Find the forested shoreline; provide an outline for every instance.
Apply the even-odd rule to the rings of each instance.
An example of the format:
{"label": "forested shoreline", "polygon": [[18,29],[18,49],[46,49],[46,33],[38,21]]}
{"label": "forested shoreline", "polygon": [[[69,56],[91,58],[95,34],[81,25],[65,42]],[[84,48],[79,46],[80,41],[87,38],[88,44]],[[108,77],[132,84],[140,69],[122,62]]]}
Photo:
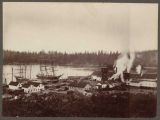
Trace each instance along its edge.
{"label": "forested shoreline", "polygon": [[[75,53],[64,53],[55,51],[51,51],[45,52],[46,51],[34,52],[23,52],[7,50],[4,50],[3,55],[3,63],[6,64],[17,64],[21,63],[28,64],[39,64],[43,59],[43,62],[50,64],[51,62],[51,60],[54,65],[75,65],[82,66],[97,65],[95,66],[113,65],[115,60],[117,59],[120,54],[119,52],[109,52],[107,53],[102,51],[94,52]],[[156,50],[147,50],[149,51],[137,52],[136,53],[136,57],[134,61],[134,65],[140,64],[144,66],[155,67],[157,66],[158,58],[158,51]]]}

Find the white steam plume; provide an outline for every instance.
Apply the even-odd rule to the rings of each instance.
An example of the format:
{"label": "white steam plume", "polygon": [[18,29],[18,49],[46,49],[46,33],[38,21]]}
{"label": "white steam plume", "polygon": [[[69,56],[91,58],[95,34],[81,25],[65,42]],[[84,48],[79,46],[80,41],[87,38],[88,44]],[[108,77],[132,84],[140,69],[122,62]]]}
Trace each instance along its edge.
{"label": "white steam plume", "polygon": [[116,73],[109,78],[109,80],[115,79],[114,80],[120,77],[122,82],[124,82],[124,80],[123,73],[126,69],[128,73],[130,72],[133,62],[135,58],[135,53],[134,52],[130,53],[132,52],[128,53],[124,53],[120,55],[114,65],[114,66],[116,69]]}
{"label": "white steam plume", "polygon": [[141,74],[142,66],[140,65],[139,64],[136,68],[136,72],[139,74]]}

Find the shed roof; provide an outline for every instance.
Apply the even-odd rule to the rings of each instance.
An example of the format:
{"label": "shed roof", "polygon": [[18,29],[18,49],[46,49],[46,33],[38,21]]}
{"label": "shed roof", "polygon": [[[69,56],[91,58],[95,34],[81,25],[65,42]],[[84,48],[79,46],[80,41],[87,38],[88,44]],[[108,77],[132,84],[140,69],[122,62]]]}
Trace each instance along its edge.
{"label": "shed roof", "polygon": [[22,87],[27,88],[31,86],[29,85],[33,85],[35,87],[39,86],[41,83],[33,82],[29,82],[25,84],[24,83]]}
{"label": "shed roof", "polygon": [[26,83],[27,84],[23,84],[22,87],[26,88],[30,87],[30,84]]}
{"label": "shed roof", "polygon": [[16,86],[20,83],[18,82],[11,81],[9,84],[9,85]]}
{"label": "shed roof", "polygon": [[40,85],[40,83],[34,82],[30,82],[30,84],[36,87]]}
{"label": "shed roof", "polygon": [[145,73],[141,76],[140,74],[130,74],[130,77],[133,78],[146,79],[156,79],[157,78],[157,74],[155,73]]}
{"label": "shed roof", "polygon": [[73,82],[70,84],[69,85],[69,86],[76,87],[83,88],[88,84],[90,83],[86,82],[83,81],[77,82],[75,82],[77,81]]}

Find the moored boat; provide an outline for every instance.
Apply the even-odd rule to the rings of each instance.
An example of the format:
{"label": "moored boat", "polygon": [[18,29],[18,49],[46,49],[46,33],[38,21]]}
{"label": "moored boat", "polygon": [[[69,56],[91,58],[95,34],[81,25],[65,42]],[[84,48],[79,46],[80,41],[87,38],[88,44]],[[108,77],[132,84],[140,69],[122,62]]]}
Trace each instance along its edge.
{"label": "moored boat", "polygon": [[53,66],[40,65],[40,71],[41,73],[36,75],[37,78],[43,80],[51,80],[57,82],[58,82],[58,81],[62,75],[55,75],[55,71]]}

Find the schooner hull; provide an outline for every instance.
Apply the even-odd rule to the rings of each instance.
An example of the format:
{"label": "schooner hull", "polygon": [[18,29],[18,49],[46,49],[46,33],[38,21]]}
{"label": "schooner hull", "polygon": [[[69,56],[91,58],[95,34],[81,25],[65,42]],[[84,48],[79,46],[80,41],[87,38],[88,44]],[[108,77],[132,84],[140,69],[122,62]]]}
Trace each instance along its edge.
{"label": "schooner hull", "polygon": [[55,80],[58,80],[61,76],[62,75],[58,76],[47,76],[41,75],[37,75],[37,78],[40,79]]}

